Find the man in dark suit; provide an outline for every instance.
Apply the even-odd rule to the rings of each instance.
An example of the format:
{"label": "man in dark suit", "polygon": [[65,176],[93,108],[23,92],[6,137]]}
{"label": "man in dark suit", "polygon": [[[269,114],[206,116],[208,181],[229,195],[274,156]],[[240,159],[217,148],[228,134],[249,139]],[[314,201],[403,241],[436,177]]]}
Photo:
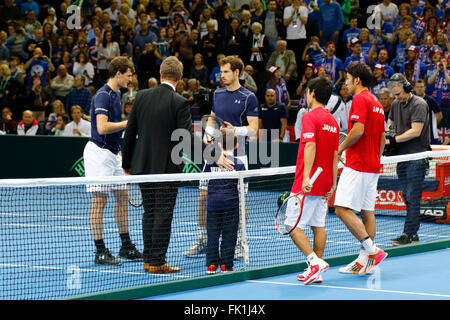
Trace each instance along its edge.
{"label": "man in dark suit", "polygon": [[[171,139],[173,132],[178,129],[186,130],[192,141],[196,138],[193,132],[189,100],[176,93],[175,89],[178,81],[183,77],[183,65],[175,56],[170,56],[163,61],[160,67],[161,84],[155,88],[138,91],[128,122],[124,137],[122,153],[123,160],[122,165],[125,172],[132,175],[149,174],[181,173],[181,166],[174,163],[172,152],[177,143]],[[165,259],[170,239],[172,217],[178,191],[178,182],[163,182],[161,183],[144,183],[140,185],[142,195],[144,211],[143,221],[144,261],[144,271],[151,273],[172,273],[179,272],[181,268],[170,266]],[[217,163],[227,162],[221,157]]]}
{"label": "man in dark suit", "polygon": [[[125,172],[133,175],[148,174],[176,173],[181,172],[180,167],[172,162],[171,152],[175,144],[171,139],[172,132],[176,129],[184,129],[193,132],[189,101],[176,93],[175,88],[183,73],[183,65],[176,57],[169,57],[164,60],[160,67],[161,85],[156,88],[141,90],[137,93],[135,102],[129,118],[123,141],[123,168]],[[144,270],[150,273],[172,273],[179,272],[180,268],[171,266],[164,260],[169,244],[173,212],[178,190],[176,181],[169,183],[144,183],[140,184],[144,209],[143,223],[144,259]]]}

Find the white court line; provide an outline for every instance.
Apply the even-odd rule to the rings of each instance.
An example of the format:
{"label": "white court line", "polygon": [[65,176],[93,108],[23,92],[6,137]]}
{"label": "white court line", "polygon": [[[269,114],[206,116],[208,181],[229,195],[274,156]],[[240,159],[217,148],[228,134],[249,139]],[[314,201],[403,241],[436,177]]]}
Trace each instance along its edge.
{"label": "white court line", "polygon": [[[439,297],[450,298],[450,295],[438,294],[427,293],[413,292],[404,291],[388,290],[378,289],[362,288],[344,287],[338,286],[316,285],[311,285],[310,283],[309,287],[327,288],[336,289],[350,290],[359,291],[364,291],[384,293],[405,294],[409,295],[413,295],[430,296]],[[255,280],[247,280],[245,282],[270,284],[280,285],[301,286],[305,286],[302,284],[289,283],[281,282],[269,281]]]}
{"label": "white court line", "polygon": [[[135,272],[115,270],[90,269],[77,268],[79,271],[83,272],[102,273],[113,274],[142,275],[149,276],[153,275],[167,277],[171,276],[178,278],[189,278],[189,276],[176,275],[170,274],[150,274],[146,272]],[[67,270],[72,266],[76,265],[72,265],[67,267],[41,266],[25,265],[17,264],[0,264],[0,267],[19,268],[23,268],[43,270],[59,270],[63,271]]]}

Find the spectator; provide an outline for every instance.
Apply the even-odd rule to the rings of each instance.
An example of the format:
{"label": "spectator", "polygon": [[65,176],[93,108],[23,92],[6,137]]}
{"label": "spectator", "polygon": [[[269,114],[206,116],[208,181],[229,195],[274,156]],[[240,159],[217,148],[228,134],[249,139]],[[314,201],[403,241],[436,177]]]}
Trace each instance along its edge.
{"label": "spectator", "polygon": [[306,45],[306,40],[307,36],[306,31],[306,26],[308,18],[308,11],[306,7],[302,5],[302,0],[293,0],[291,6],[285,7],[283,15],[283,21],[286,28],[286,34],[287,48],[293,51],[295,54],[296,61],[299,63],[301,62],[301,57],[304,49]]}
{"label": "spectator", "polygon": [[337,123],[339,126],[340,131],[347,132],[348,126],[348,117],[350,109],[347,109],[347,105],[339,95],[335,93],[332,93],[325,107],[327,109],[328,109],[335,119]]}
{"label": "spectator", "polygon": [[286,29],[283,23],[283,12],[277,9],[277,0],[270,0],[267,4],[267,10],[264,11],[260,17],[259,21],[263,27],[262,33],[265,34],[269,42],[270,50],[269,54],[277,49],[277,40],[285,38]]}
{"label": "spectator", "polygon": [[276,93],[276,98],[277,102],[284,104],[285,106],[289,108],[290,106],[290,98],[285,79],[281,76],[279,67],[271,67],[268,71],[270,76],[266,89],[273,89]]}
{"label": "spectator", "polygon": [[224,39],[224,55],[236,55],[240,56],[247,55],[247,51],[245,46],[250,47],[246,41],[247,37],[240,31],[239,25],[240,23],[238,18],[231,18],[229,26],[228,31]]}
{"label": "spectator", "polygon": [[[410,37],[412,33],[408,30],[403,29],[398,31],[398,39],[399,43],[396,44],[396,47],[394,53],[395,58],[392,61],[390,65],[394,70],[394,72],[399,72],[402,67],[407,61],[407,53],[406,49],[410,46],[412,42]],[[393,41],[394,40],[394,36],[393,35],[392,40]]]}
{"label": "spectator", "polygon": [[340,7],[339,3],[329,0],[323,0],[323,3],[320,7],[318,22],[320,33],[321,45],[325,46],[326,43],[331,42],[338,43],[339,37],[339,33],[343,26],[344,19],[341,7]]}
{"label": "spectator", "polygon": [[156,50],[155,54],[157,58],[157,65],[160,65],[164,59],[170,55],[169,43],[169,39],[167,33],[167,29],[166,27],[162,27],[159,31],[158,38],[156,45]]}
{"label": "spectator", "polygon": [[66,125],[64,131],[62,135],[65,136],[91,137],[91,122],[87,121],[82,118],[83,110],[81,106],[75,105],[71,107],[71,115],[73,120]]}
{"label": "spectator", "polygon": [[25,75],[25,73],[23,69],[21,64],[20,59],[17,55],[11,55],[9,61],[9,66],[11,74],[11,78],[14,79],[22,86],[24,85]]}
{"label": "spectator", "polygon": [[345,69],[342,60],[335,56],[336,51],[336,47],[334,42],[330,42],[326,44],[326,54],[322,58],[318,66],[322,66],[329,77],[334,87],[338,87],[342,83],[344,82],[345,73]]}
{"label": "spectator", "polygon": [[414,85],[414,91],[416,95],[424,99],[427,103],[428,107],[430,122],[430,132],[431,144],[440,144],[437,129],[443,117],[443,115],[440,107],[436,101],[432,96],[426,94],[426,86],[424,80],[417,80]]}
{"label": "spectator", "polygon": [[191,117],[193,122],[200,121],[202,116],[211,113],[211,105],[206,99],[204,95],[200,93],[201,84],[198,79],[192,78],[187,81],[187,90],[183,92],[183,96],[189,100]]}
{"label": "spectator", "polygon": [[307,63],[311,63],[315,65],[319,65],[325,53],[323,49],[320,45],[320,40],[317,36],[313,36],[310,38],[310,42],[306,45],[302,55],[302,61]]}
{"label": "spectator", "polygon": [[[134,100],[139,89],[139,84],[138,80],[136,76],[133,76],[133,78],[128,85],[127,90],[127,92],[122,95],[122,104],[124,104],[129,101],[134,102]],[[154,79],[153,77],[148,80]],[[150,81],[147,81],[147,82],[148,83]]]}
{"label": "spectator", "polygon": [[73,66],[73,76],[83,76],[85,80],[85,85],[88,86],[93,82],[95,74],[95,70],[93,65],[89,60],[88,54],[84,52],[80,52]]}
{"label": "spectator", "polygon": [[355,38],[351,40],[351,46],[352,54],[346,58],[345,62],[344,63],[344,68],[345,68],[353,62],[360,62],[364,63],[368,65],[369,63],[368,56],[361,52],[362,47],[360,39],[356,38]]}
{"label": "spectator", "polygon": [[441,123],[441,127],[450,127],[450,72],[448,69],[448,64],[447,59],[441,59],[434,73],[428,80],[429,89],[431,93],[431,95],[437,102],[441,107],[443,115],[443,119]]}
{"label": "spectator", "polygon": [[24,27],[21,23],[13,23],[14,30],[12,34],[11,33],[7,40],[7,45],[10,49],[10,54],[18,56],[22,59],[27,59],[28,56],[25,50],[26,44],[31,37],[26,31]]}
{"label": "spectator", "polygon": [[9,22],[14,21],[18,21],[22,19],[21,12],[20,14],[20,9],[15,5],[14,0],[5,0],[3,5],[0,8],[0,27],[5,30]]}
{"label": "spectator", "polygon": [[158,70],[155,68],[157,59],[155,53],[155,49],[152,42],[146,42],[144,49],[138,58],[136,62],[136,66],[138,78],[139,89],[145,89],[147,84],[150,77],[158,77]]}
{"label": "spectator", "polygon": [[55,98],[60,100],[64,103],[69,92],[72,88],[74,84],[74,78],[72,75],[68,74],[65,65],[62,64],[58,66],[57,75],[51,82],[50,89],[52,94]]}
{"label": "spectator", "polygon": [[13,114],[10,108],[8,107],[3,107],[1,110],[0,132],[0,134],[17,134],[18,121],[13,120],[12,116]]}
{"label": "spectator", "polygon": [[218,54],[217,57],[217,63],[212,70],[209,78],[210,84],[210,85],[212,88],[216,88],[220,87],[220,77],[221,73],[220,71],[220,67],[219,63],[221,59],[225,57],[225,55],[223,54]]}
{"label": "spectator", "polygon": [[64,132],[65,129],[70,120],[69,121],[69,117],[64,113],[65,114],[57,114],[56,119],[56,124],[54,128],[52,130],[51,135],[58,136],[63,136]]}
{"label": "spectator", "polygon": [[374,85],[370,90],[373,94],[379,98],[379,93],[381,89],[386,88],[387,88],[387,84],[388,82],[385,77],[384,72],[384,68],[381,64],[377,64],[374,66],[373,73],[376,82]]}
{"label": "spectator", "polygon": [[37,16],[34,10],[28,10],[25,14],[25,22],[24,20],[25,28],[30,32],[28,33],[33,34],[35,30],[35,29],[43,27],[42,26],[42,24],[37,20]]}
{"label": "spectator", "polygon": [[149,77],[148,84],[148,88],[154,88],[158,86],[159,84],[157,79],[153,77],[151,77],[150,79]]}
{"label": "spectator", "polygon": [[[409,46],[407,49],[407,59],[408,59],[407,63],[409,63],[413,65],[412,81],[414,81],[425,78],[427,71],[427,65],[419,60],[418,58],[419,54],[419,49],[415,46]],[[403,65],[400,69],[400,73],[404,73],[405,72],[404,67],[405,69],[405,65]]]}
{"label": "spectator", "polygon": [[7,34],[4,30],[0,31],[0,61],[4,61],[9,59],[10,53],[9,49],[6,45],[7,39]]}
{"label": "spectator", "polygon": [[241,85],[246,88],[252,92],[256,94],[258,93],[258,87],[254,79],[253,78],[254,70],[252,66],[251,65],[247,65],[244,69],[240,78]]}
{"label": "spectator", "polygon": [[250,48],[250,55],[248,60],[250,65],[252,65],[256,73],[265,72],[265,68],[267,61],[269,52],[269,44],[268,39],[265,34],[261,33],[262,29],[262,25],[258,22],[254,22],[252,25],[252,35],[249,40],[250,40],[248,44],[243,48]]}
{"label": "spectator", "polygon": [[130,113],[133,106],[133,101],[129,100],[126,101],[126,102],[122,104],[123,108],[122,112],[122,116],[121,118],[124,122],[124,120],[128,120],[129,118]]}
{"label": "spectator", "polygon": [[190,71],[190,77],[199,80],[200,85],[202,86],[206,86],[208,85],[209,73],[208,69],[204,64],[203,58],[202,54],[198,53],[194,55],[194,63]]}
{"label": "spectator", "polygon": [[92,97],[92,93],[89,89],[85,87],[85,80],[84,76],[78,75],[74,77],[74,86],[69,92],[66,99],[65,108],[67,114],[70,114],[70,109],[75,105],[81,106],[83,115],[89,116],[90,114],[91,105]]}
{"label": "spectator", "polygon": [[47,121],[45,125],[45,133],[48,134],[54,134],[55,130],[54,129],[57,123],[57,115],[60,114],[65,114],[65,110],[64,103],[60,100],[54,100],[52,104],[52,111],[48,116]]}
{"label": "spectator", "polygon": [[[259,130],[264,129],[263,133],[262,138],[268,141],[272,141],[279,142],[283,141],[286,132],[287,124],[287,120],[289,116],[287,107],[284,104],[277,102],[277,95],[274,89],[267,89],[265,93],[265,104],[261,104],[259,107],[258,117],[259,119]],[[259,131],[260,136],[262,131]]]}
{"label": "spectator", "polygon": [[389,88],[384,88],[380,90],[379,95],[379,100],[383,108],[385,117],[385,130],[387,131],[390,125],[391,120],[389,119],[389,115],[391,108],[392,102],[394,101],[394,97],[392,93]]}
{"label": "spectator", "polygon": [[190,70],[193,63],[194,55],[193,50],[194,42],[190,35],[190,32],[186,30],[186,24],[182,21],[178,26],[176,31],[175,46],[175,50],[179,59],[184,65],[184,76],[189,77]]}
{"label": "spectator", "polygon": [[120,56],[120,51],[119,46],[117,42],[112,41],[112,31],[105,31],[102,43],[98,49],[98,67],[99,77],[100,83],[106,83],[109,76],[108,72],[108,68],[110,63],[114,57]]}
{"label": "spectator", "polygon": [[389,58],[389,54],[387,50],[385,49],[381,49],[378,53],[378,60],[374,62],[374,65],[380,64],[383,68],[385,77],[388,79],[395,73],[393,69],[388,63]]}
{"label": "spectator", "polygon": [[48,57],[44,56],[41,48],[38,47],[33,50],[33,57],[26,62],[23,69],[27,70],[27,79],[28,77],[27,86],[29,87],[33,87],[32,78],[33,75],[38,75],[41,81],[40,85],[44,88],[46,87],[47,71],[53,72],[55,69],[52,63]]}
{"label": "spectator", "polygon": [[261,0],[253,0],[253,8],[250,10],[252,18],[251,16],[251,20],[253,24],[253,22],[257,22],[261,23],[261,19],[263,12],[267,9],[265,8],[264,8]]}
{"label": "spectator", "polygon": [[208,34],[201,38],[200,47],[204,58],[205,64],[208,70],[212,70],[217,62],[217,54],[222,53],[222,37],[219,33],[215,31],[214,27],[214,23],[207,22],[207,26]]}
{"label": "spectator", "polygon": [[140,21],[139,25],[141,30],[137,31],[136,29],[137,33],[134,39],[133,44],[134,48],[139,47],[141,51],[145,49],[145,43],[148,42],[157,42],[158,38],[156,34],[151,31],[150,32],[149,26],[147,21]]}
{"label": "spectator", "polygon": [[215,19],[211,17],[211,9],[209,8],[205,8],[200,15],[199,20],[197,27],[197,29],[199,33],[200,38],[208,34],[207,25],[208,21],[212,21],[214,25],[214,30],[218,32],[218,21]]}
{"label": "spectator", "polygon": [[291,89],[297,87],[297,64],[295,54],[292,50],[287,49],[287,44],[286,40],[278,40],[277,45],[277,49],[271,55],[266,65],[266,72],[272,67],[279,67],[281,76],[287,81],[289,90],[291,93]]}
{"label": "spectator", "polygon": [[39,15],[39,5],[33,0],[25,0],[27,1],[23,1],[21,5],[21,13],[22,15],[26,14],[31,10],[32,10],[37,18]]}
{"label": "spectator", "polygon": [[15,78],[11,76],[11,71],[8,64],[4,63],[0,65],[0,106],[14,108],[17,102],[17,97],[23,92],[23,87],[19,81]]}
{"label": "spectator", "polygon": [[47,89],[42,86],[42,82],[39,74],[35,74],[31,76],[32,86],[27,88],[27,100],[28,98],[27,104],[29,108],[33,113],[33,118],[37,120],[37,121],[41,121],[45,120],[45,115],[47,107],[52,99],[51,95]]}
{"label": "spectator", "polygon": [[387,22],[393,24],[395,19],[397,16],[399,12],[397,5],[393,3],[392,4],[390,0],[383,0],[382,3],[378,4],[375,9],[375,12],[380,12],[382,15],[382,19]]}
{"label": "spectator", "polygon": [[23,135],[30,136],[39,135],[41,132],[39,124],[39,121],[34,118],[33,116],[33,112],[29,110],[25,110],[23,113],[22,118],[17,127],[17,135]]}
{"label": "spectator", "polygon": [[353,16],[349,18],[349,28],[344,31],[341,39],[345,44],[347,48],[346,54],[346,58],[352,54],[351,45],[351,40],[354,38],[360,38],[361,29],[359,28],[358,27],[358,18],[355,16]]}
{"label": "spectator", "polygon": [[317,76],[316,73],[316,69],[314,65],[310,63],[308,63],[308,64],[304,66],[303,71],[302,79],[296,89],[296,94],[300,97],[298,105],[299,110],[300,109],[309,107],[307,105],[305,93],[307,88],[308,81],[309,81]]}

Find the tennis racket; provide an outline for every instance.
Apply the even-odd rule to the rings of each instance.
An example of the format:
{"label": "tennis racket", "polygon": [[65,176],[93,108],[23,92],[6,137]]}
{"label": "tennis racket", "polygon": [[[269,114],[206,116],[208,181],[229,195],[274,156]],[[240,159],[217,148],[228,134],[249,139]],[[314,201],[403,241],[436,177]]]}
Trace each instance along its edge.
{"label": "tennis racket", "polygon": [[224,121],[220,118],[214,115],[208,114],[210,115],[206,115],[202,116],[201,120],[202,130],[204,134],[204,138],[205,142],[209,143],[220,137],[222,133],[221,134],[220,128],[222,127],[226,127]]}
{"label": "tennis racket", "polygon": [[127,186],[128,193],[129,199],[129,204],[134,207],[137,208],[142,206],[142,196],[140,188],[138,183],[128,183]]}
{"label": "tennis racket", "polygon": [[[347,135],[345,132],[340,132],[339,135],[339,145],[341,145],[344,141],[346,139]],[[342,165],[343,166],[339,166],[339,167],[343,167],[344,164],[345,166],[345,151],[344,151],[339,159]]]}
{"label": "tennis racket", "polygon": [[[280,207],[278,208],[275,219],[275,224],[277,229],[281,234],[286,235],[291,233],[295,229],[298,224],[302,214],[304,202],[307,195],[302,192],[295,194],[291,195],[284,199]],[[297,217],[296,222],[292,225],[287,225],[286,222],[288,210],[292,214],[294,209]],[[316,180],[323,170],[321,167],[318,167],[313,175],[310,180],[311,187]],[[286,195],[286,192],[281,196]]]}

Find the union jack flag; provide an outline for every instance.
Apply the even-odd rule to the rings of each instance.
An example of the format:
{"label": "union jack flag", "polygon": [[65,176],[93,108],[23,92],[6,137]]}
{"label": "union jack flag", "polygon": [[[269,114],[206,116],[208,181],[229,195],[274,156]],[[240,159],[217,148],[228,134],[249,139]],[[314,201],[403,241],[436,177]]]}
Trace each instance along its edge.
{"label": "union jack flag", "polygon": [[450,136],[450,128],[446,128],[442,127],[443,128],[438,128],[438,136],[441,143],[445,142]]}

